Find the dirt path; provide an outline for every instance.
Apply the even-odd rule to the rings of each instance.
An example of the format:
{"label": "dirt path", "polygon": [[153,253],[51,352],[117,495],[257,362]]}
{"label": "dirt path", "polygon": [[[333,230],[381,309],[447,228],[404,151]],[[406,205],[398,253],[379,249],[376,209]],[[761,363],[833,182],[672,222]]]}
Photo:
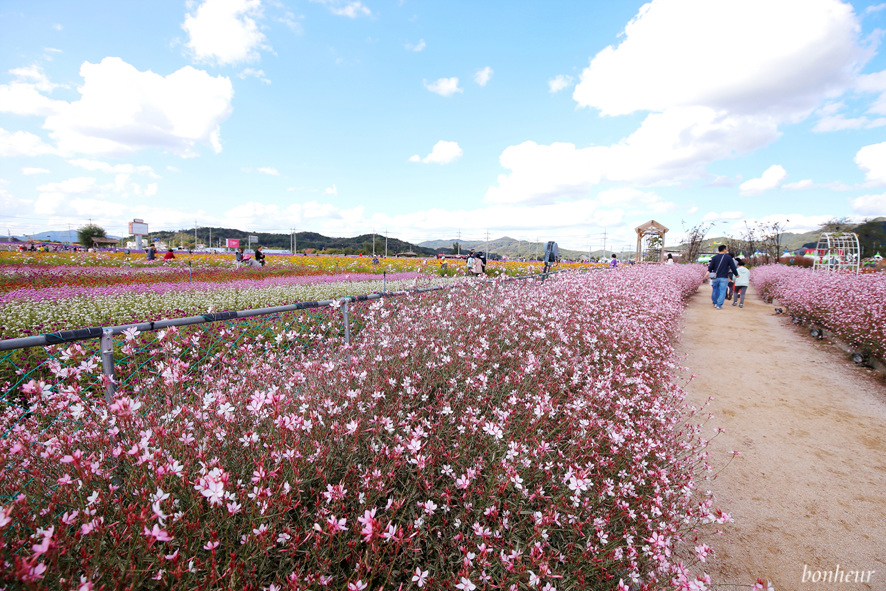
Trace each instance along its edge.
{"label": "dirt path", "polygon": [[[683,338],[678,350],[688,371],[696,376],[687,387],[689,401],[698,407],[711,395],[715,399],[707,408],[715,415],[706,428],[710,438],[718,425],[727,430],[711,442],[712,464],[722,468],[732,449],[742,453],[708,485],[718,498],[718,506],[733,516],[734,523],[723,527],[724,534],[706,540],[718,553],[707,567],[716,584],[747,585],[758,577],[770,579],[777,591],[815,589],[886,590],[886,384],[867,371],[854,366],[837,347],[814,340],[749,292],[743,310],[728,304],[716,311],[710,303],[710,286],[704,284],[685,312]],[[840,577],[841,582],[812,582],[819,570],[819,578]],[[865,571],[863,584],[855,572],[845,575],[846,571]]]}

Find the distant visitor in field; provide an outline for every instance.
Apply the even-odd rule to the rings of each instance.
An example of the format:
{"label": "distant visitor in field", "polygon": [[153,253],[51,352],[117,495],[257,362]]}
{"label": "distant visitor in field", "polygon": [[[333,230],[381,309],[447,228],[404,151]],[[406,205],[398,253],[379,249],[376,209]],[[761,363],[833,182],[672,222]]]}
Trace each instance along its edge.
{"label": "distant visitor in field", "polygon": [[672,254],[668,254],[666,259],[665,264],[672,265],[674,264],[674,262]]}
{"label": "distant visitor in field", "polygon": [[483,263],[481,257],[481,253],[479,253],[470,258],[472,262],[471,266],[471,270],[474,276],[478,277],[483,274]]}
{"label": "distant visitor in field", "polygon": [[617,259],[617,255],[613,253],[611,257],[611,259],[608,265],[611,268],[616,268],[618,264]]}
{"label": "distant visitor in field", "polygon": [[708,269],[712,286],[712,302],[715,309],[721,309],[726,297],[728,283],[730,274],[737,275],[737,269],[733,258],[728,254],[726,245],[720,245],[718,248],[719,253],[711,259]]}
{"label": "distant visitor in field", "polygon": [[154,246],[153,245],[149,245],[145,251],[146,255],[146,260],[152,261],[156,259],[156,250]]}
{"label": "distant visitor in field", "polygon": [[174,253],[173,252],[171,248],[167,250],[167,251],[164,255],[164,260],[170,260],[175,259]]}
{"label": "distant visitor in field", "polygon": [[262,251],[263,247],[258,245],[255,249],[254,260],[261,266],[265,266],[265,256]]}
{"label": "distant visitor in field", "polygon": [[235,252],[235,261],[238,265],[244,262],[244,247],[238,247]]}

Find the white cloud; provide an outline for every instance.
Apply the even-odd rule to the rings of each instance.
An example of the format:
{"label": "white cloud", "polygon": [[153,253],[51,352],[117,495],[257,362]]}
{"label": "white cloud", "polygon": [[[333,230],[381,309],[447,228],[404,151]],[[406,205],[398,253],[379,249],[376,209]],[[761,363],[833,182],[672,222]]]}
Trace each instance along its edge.
{"label": "white cloud", "polygon": [[271,84],[271,80],[266,76],[263,70],[259,69],[258,70],[251,68],[246,68],[237,75],[239,79],[244,79],[248,77],[253,77],[258,79],[262,82],[266,84]]}
{"label": "white cloud", "polygon": [[26,167],[22,169],[22,175],[28,175],[47,174],[50,172],[48,169],[42,168],[38,168]]}
{"label": "white cloud", "polygon": [[91,177],[76,177],[62,181],[45,184],[37,187],[38,191],[50,193],[81,194],[93,190],[96,185],[96,179]]}
{"label": "white cloud", "polygon": [[605,115],[615,115],[647,110],[662,111],[672,107],[701,105],[741,113],[778,113],[784,116],[793,116],[813,108],[823,97],[842,91],[850,84],[853,75],[869,56],[859,45],[860,27],[851,5],[835,0],[746,0],[740,3],[717,0],[654,0],[642,7],[637,15],[626,27],[619,47],[608,47],[597,54],[582,74],[573,96],[579,105],[597,108]]}
{"label": "white cloud", "polygon": [[506,148],[500,157],[501,165],[512,172],[498,176],[498,186],[489,188],[485,199],[495,203],[543,202],[586,195],[590,188],[606,180],[647,184],[658,182],[677,182],[704,176],[703,164],[750,151],[765,145],[778,137],[777,124],[771,119],[729,115],[702,107],[695,107],[650,114],[643,122],[638,130],[617,144],[579,148],[570,143],[540,145],[530,141]]}
{"label": "white cloud", "polygon": [[214,62],[224,66],[259,59],[258,49],[265,48],[265,36],[261,32],[255,19],[261,17],[261,0],[204,0],[204,2],[186,15],[182,28],[189,34],[189,40],[186,45],[197,60]]}
{"label": "white cloud", "polygon": [[814,188],[817,186],[811,179],[805,179],[797,182],[783,184],[781,188],[788,190],[804,190]]}
{"label": "white cloud", "polygon": [[851,204],[853,209],[857,214],[875,216],[886,216],[886,193],[875,195],[865,195],[851,200]]}
{"label": "white cloud", "polygon": [[491,78],[493,74],[493,69],[488,66],[474,73],[474,80],[479,86],[484,86],[488,83]]}
{"label": "white cloud", "polygon": [[674,203],[665,201],[662,197],[653,192],[645,191],[630,187],[620,187],[599,192],[596,197],[597,202],[602,206],[623,208],[630,210],[634,213],[653,214],[663,214],[672,211],[675,207]]}
{"label": "white cloud", "polygon": [[106,162],[82,158],[80,159],[73,159],[68,161],[71,165],[91,171],[98,171],[110,174],[124,174],[128,175],[135,174],[145,174],[153,178],[159,178],[151,166],[144,165],[120,164],[113,165]]}
{"label": "white cloud", "polygon": [[[231,114],[232,86],[227,77],[211,77],[206,72],[187,66],[165,77],[149,71],[142,73],[119,58],[107,57],[98,64],[85,62],[79,71],[85,82],[79,87],[80,99],[73,102],[53,101],[43,125],[57,144],[58,151],[69,154],[124,154],[147,148],[161,148],[182,156],[194,156],[196,144],[209,144],[215,152],[221,152],[220,125]],[[32,138],[22,138],[22,149],[43,150],[36,153],[47,153],[53,149],[39,148]]]}
{"label": "white cloud", "polygon": [[868,6],[865,10],[865,14],[869,14],[881,11],[886,9],[886,3],[882,3],[880,4]]}
{"label": "white cloud", "polygon": [[886,185],[886,142],[875,144],[862,147],[857,153],[855,159],[856,164],[866,173],[866,179],[875,184],[882,184]]}
{"label": "white cloud", "polygon": [[371,10],[358,0],[310,0],[327,6],[332,13],[339,16],[344,16],[350,18],[357,18],[363,16],[369,17],[372,16]]}
{"label": "white cloud", "polygon": [[701,218],[703,222],[712,222],[724,220],[735,220],[742,219],[743,213],[739,211],[727,211],[722,213],[714,212],[710,212]]}
{"label": "white cloud", "polygon": [[886,118],[880,117],[874,119],[870,119],[864,116],[860,117],[848,118],[840,114],[838,115],[822,117],[816,124],[812,130],[816,132],[829,132],[847,130],[868,129],[880,127],[886,125]]}
{"label": "white cloud", "polygon": [[50,92],[61,85],[51,83],[40,65],[35,64],[30,66],[19,68],[9,69],[9,73],[13,74],[18,80],[29,83],[37,90],[43,92]]}
{"label": "white cloud", "polygon": [[430,154],[423,158],[418,155],[414,155],[408,159],[411,162],[417,162],[439,164],[448,164],[456,161],[464,154],[457,142],[440,140],[435,144]]}
{"label": "white cloud", "polygon": [[409,51],[415,52],[419,52],[423,51],[426,47],[426,43],[425,43],[424,39],[420,39],[420,41],[416,44],[406,43],[404,47]]}
{"label": "white cloud", "polygon": [[742,183],[739,187],[741,195],[757,195],[769,190],[776,188],[786,179],[788,175],[783,167],[779,165],[771,165],[759,178],[751,179]]}
{"label": "white cloud", "polygon": [[323,192],[326,195],[331,195],[335,196],[338,195],[338,191],[336,185],[334,184],[331,186],[326,188]]}
{"label": "white cloud", "polygon": [[31,156],[36,156],[46,154],[52,154],[56,152],[54,148],[46,143],[37,135],[27,132],[21,131],[11,132],[4,129],[0,128],[0,157]]}
{"label": "white cloud", "polygon": [[573,81],[573,77],[568,75],[558,75],[548,81],[549,91],[551,93],[556,93],[572,85]]}
{"label": "white cloud", "polygon": [[279,171],[273,167],[261,167],[257,169],[259,173],[269,175],[276,176],[280,175]]}
{"label": "white cloud", "polygon": [[425,79],[424,85],[427,90],[445,97],[450,96],[455,93],[462,93],[464,89],[458,88],[459,80],[456,76],[449,78],[441,78],[429,84]]}

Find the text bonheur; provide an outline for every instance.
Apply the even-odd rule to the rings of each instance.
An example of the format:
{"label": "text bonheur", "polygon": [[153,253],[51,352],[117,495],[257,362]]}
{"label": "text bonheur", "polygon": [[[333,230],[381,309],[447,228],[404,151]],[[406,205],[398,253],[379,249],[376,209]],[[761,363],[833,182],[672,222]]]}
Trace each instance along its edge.
{"label": "text bonheur", "polygon": [[877,571],[873,570],[848,570],[841,571],[840,564],[836,565],[836,569],[824,571],[818,570],[810,570],[804,563],[804,568],[802,580],[803,583],[809,582],[816,583],[820,582],[835,583],[865,583],[870,582],[872,575]]}

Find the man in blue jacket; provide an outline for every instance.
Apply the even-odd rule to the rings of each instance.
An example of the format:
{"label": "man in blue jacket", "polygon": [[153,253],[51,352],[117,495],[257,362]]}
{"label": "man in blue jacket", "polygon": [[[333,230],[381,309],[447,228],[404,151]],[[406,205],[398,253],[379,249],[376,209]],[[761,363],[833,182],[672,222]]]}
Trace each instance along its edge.
{"label": "man in blue jacket", "polygon": [[721,309],[725,299],[728,283],[729,274],[737,275],[737,269],[733,258],[728,254],[726,245],[721,244],[718,248],[718,254],[713,257],[709,263],[708,270],[711,274],[712,294],[712,303],[717,310]]}

